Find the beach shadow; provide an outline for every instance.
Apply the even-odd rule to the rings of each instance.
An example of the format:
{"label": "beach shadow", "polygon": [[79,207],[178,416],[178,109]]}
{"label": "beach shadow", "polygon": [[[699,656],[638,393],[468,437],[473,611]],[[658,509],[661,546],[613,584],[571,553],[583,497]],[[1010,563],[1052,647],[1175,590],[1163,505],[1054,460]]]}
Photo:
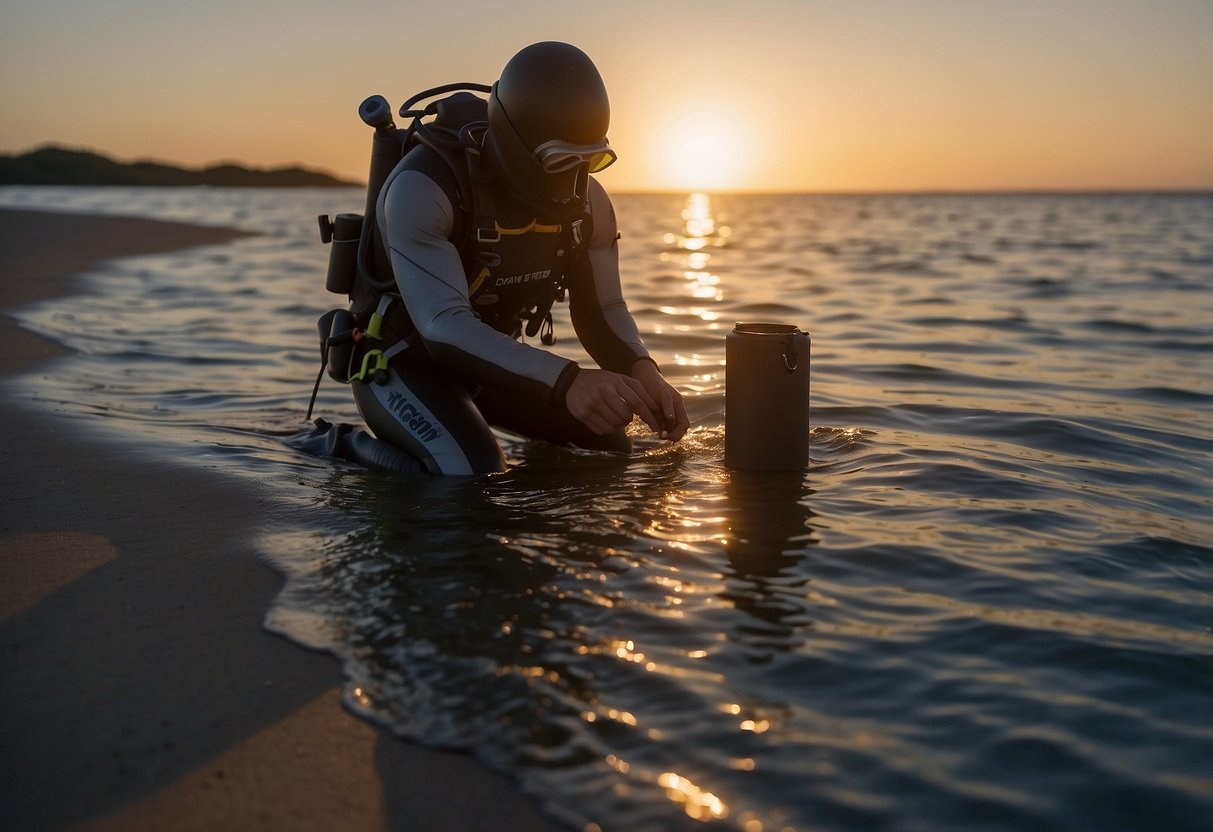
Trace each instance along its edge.
{"label": "beach shadow", "polygon": [[[0,810],[10,828],[51,828],[104,815],[201,767],[224,750],[289,715],[333,687],[337,677],[331,659],[290,649],[261,630],[261,617],[280,582],[257,558],[250,541],[259,523],[257,499],[210,478],[124,459],[106,449],[65,438],[43,423],[43,430],[26,430],[25,451],[43,459],[41,476],[27,477],[21,494],[6,504],[2,521],[5,532],[74,533],[102,541],[118,553],[1,622],[0,740],[5,765]],[[83,496],[51,519],[39,507],[52,502],[64,483]]]}
{"label": "beach shadow", "polygon": [[[0,746],[3,761],[0,812],[8,829],[50,829],[82,824],[89,828],[247,828],[251,823],[289,828],[490,829],[553,829],[505,779],[488,772],[469,757],[409,745],[344,712],[339,705],[340,671],[332,657],[296,647],[262,629],[263,615],[282,585],[251,546],[268,504],[242,485],[200,473],[132,463],[107,448],[55,438],[59,455],[42,483],[28,483],[23,499],[7,504],[0,519],[7,540],[61,539],[69,545],[46,553],[70,562],[78,553],[85,565],[39,599],[25,598],[0,625]],[[91,495],[83,509],[57,517],[53,533],[41,513],[20,511],[24,502],[38,504],[65,480]],[[121,489],[105,486],[116,476]]]}

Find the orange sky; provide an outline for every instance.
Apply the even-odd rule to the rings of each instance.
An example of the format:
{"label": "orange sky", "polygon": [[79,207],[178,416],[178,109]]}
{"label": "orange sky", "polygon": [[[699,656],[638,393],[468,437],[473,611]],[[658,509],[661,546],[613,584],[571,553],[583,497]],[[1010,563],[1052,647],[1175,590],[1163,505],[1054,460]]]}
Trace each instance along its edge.
{"label": "orange sky", "polygon": [[850,3],[761,0],[750,2],[480,3],[448,2],[420,12],[405,4],[211,0],[207,3],[167,4],[138,0],[8,0],[0,16],[0,152],[19,152],[47,142],[93,148],[124,159],[149,157],[189,165],[232,159],[263,167],[298,163],[362,179],[370,133],[355,117],[358,101],[377,91],[396,104],[416,89],[452,80],[491,80],[515,49],[538,39],[576,42],[596,60],[613,98],[612,142],[621,158],[601,179],[614,190],[672,189],[823,190],[1213,188],[1213,6],[1208,0],[1054,0]]}

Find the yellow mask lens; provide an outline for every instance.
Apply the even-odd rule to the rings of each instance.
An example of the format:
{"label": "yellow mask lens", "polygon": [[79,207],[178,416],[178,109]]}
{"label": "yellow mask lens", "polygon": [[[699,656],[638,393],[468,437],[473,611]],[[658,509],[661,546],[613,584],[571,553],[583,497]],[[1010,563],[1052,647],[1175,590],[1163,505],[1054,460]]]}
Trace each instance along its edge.
{"label": "yellow mask lens", "polygon": [[597,173],[605,169],[616,160],[615,153],[608,151],[592,154],[589,160],[589,173]]}

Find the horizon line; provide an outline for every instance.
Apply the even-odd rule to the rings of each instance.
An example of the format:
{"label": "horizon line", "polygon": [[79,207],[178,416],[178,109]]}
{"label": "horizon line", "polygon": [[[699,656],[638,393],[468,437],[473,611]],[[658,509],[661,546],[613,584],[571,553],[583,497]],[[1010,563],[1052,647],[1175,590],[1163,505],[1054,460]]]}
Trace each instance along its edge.
{"label": "horizon line", "polygon": [[731,195],[744,196],[871,196],[912,195],[933,196],[960,195],[1148,195],[1176,195],[1213,196],[1213,185],[1178,188],[1159,186],[1127,187],[990,187],[854,189],[759,189],[725,188],[720,189],[698,188],[629,188],[609,189],[612,194],[643,195],[673,195],[695,193],[725,196]]}
{"label": "horizon line", "polygon": [[[1174,196],[1213,197],[1213,186],[1192,188],[1143,187],[1052,188],[951,188],[822,190],[800,189],[777,190],[757,188],[752,190],[738,189],[668,188],[612,188],[607,191],[612,195],[635,196],[685,196],[693,194],[704,194],[708,196],[809,196],[818,197],[939,196]],[[0,184],[0,189],[17,188],[82,188],[207,189],[304,190],[308,189],[329,190],[365,190],[366,184],[347,184],[295,187],[267,185],[236,185],[218,186],[199,184],[195,185],[17,184]],[[262,169],[272,173],[284,169]]]}
{"label": "horizon line", "polygon": [[[722,196],[730,195],[775,196],[781,195],[832,196],[918,195],[924,196],[971,195],[1183,195],[1213,195],[1213,183],[1188,187],[1150,186],[1027,186],[1005,187],[973,186],[947,187],[928,186],[919,188],[844,188],[840,189],[743,187],[707,188],[659,186],[608,188],[611,193],[633,195],[667,195],[697,193]],[[350,184],[334,187],[365,188],[368,183],[352,181],[329,168],[301,161],[280,163],[276,166],[263,166],[251,162],[225,157],[197,166],[153,156],[138,156],[126,161],[112,152],[92,147],[48,140],[27,150],[12,152],[13,157],[40,150],[53,149],[88,153],[105,157],[119,163],[128,165],[148,163],[201,171],[228,165],[234,165],[257,171],[275,172],[295,168],[314,173],[319,173]],[[82,187],[67,185],[1,186],[2,187]]]}

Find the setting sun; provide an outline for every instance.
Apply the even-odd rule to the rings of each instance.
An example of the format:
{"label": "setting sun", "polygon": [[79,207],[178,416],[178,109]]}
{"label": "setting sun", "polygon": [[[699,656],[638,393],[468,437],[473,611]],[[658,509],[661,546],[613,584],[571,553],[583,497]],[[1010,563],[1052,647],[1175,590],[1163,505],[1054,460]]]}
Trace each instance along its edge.
{"label": "setting sun", "polygon": [[717,190],[744,187],[746,175],[752,166],[753,147],[737,119],[711,109],[689,109],[672,115],[668,123],[663,125],[657,138],[661,169],[667,173],[669,186],[694,190]]}

